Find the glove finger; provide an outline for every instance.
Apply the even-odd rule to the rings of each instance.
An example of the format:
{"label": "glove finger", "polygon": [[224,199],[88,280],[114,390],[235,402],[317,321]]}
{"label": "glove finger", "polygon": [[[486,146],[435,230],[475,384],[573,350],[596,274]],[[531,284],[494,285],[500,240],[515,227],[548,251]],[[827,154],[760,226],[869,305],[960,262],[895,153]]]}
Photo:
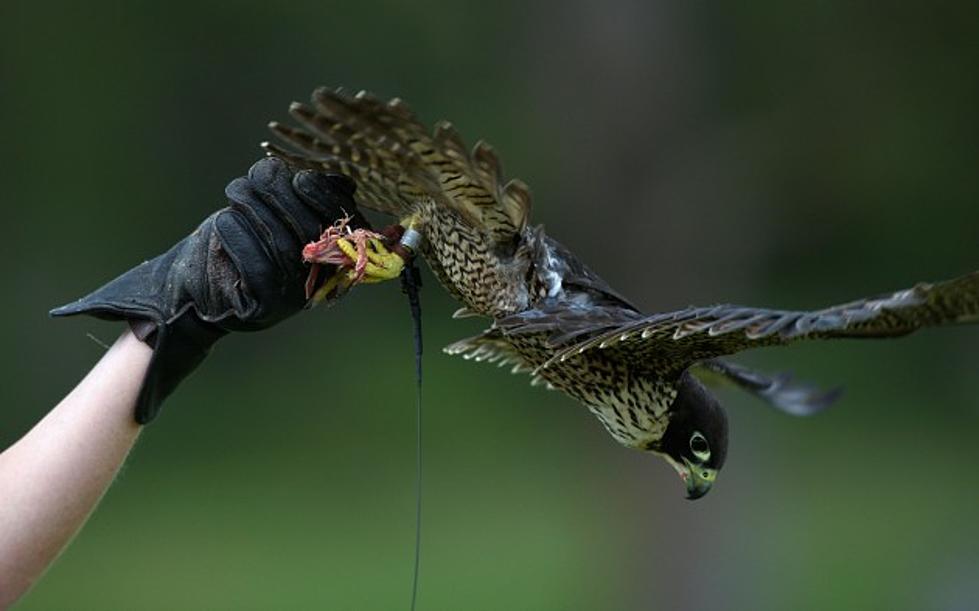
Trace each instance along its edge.
{"label": "glove finger", "polygon": [[239,272],[238,280],[245,297],[243,303],[248,304],[248,311],[239,312],[239,318],[258,329],[285,317],[291,312],[301,309],[305,301],[302,283],[297,281],[303,270],[297,250],[294,266],[284,268],[266,253],[264,240],[255,233],[254,223],[237,208],[230,208],[218,213],[215,219],[215,227],[223,248]]}
{"label": "glove finger", "polygon": [[274,281],[279,281],[283,272],[275,263],[274,259],[268,251],[268,245],[264,237],[256,233],[255,223],[241,209],[231,207],[221,211],[215,215],[214,224],[222,247],[231,259],[241,274],[242,281],[272,275]]}
{"label": "glove finger", "polygon": [[301,245],[318,238],[322,228],[322,223],[313,210],[309,209],[294,191],[292,184],[293,171],[281,159],[270,157],[258,161],[250,168],[248,178],[253,190],[261,196],[263,200],[290,231]]}
{"label": "glove finger", "polygon": [[304,170],[297,173],[293,179],[294,189],[308,206],[318,214],[324,227],[333,224],[337,219],[352,216],[352,227],[369,227],[368,222],[361,214],[353,198],[356,187],[355,183],[347,176],[336,174],[330,174],[309,170]]}
{"label": "glove finger", "polygon": [[261,245],[261,250],[284,271],[298,263],[302,245],[291,230],[286,229],[279,218],[254,189],[248,178],[237,178],[227,185],[225,192],[231,204],[231,208],[248,221],[257,240],[256,244]]}

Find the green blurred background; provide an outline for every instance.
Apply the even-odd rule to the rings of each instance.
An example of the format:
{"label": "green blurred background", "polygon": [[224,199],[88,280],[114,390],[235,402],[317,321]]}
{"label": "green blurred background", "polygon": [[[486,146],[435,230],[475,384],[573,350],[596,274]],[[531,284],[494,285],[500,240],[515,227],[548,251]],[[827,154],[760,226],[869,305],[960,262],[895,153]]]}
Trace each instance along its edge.
{"label": "green blurred background", "polygon": [[[973,2],[680,3],[633,0],[598,2],[51,3],[10,0],[0,4],[0,108],[3,118],[3,292],[0,448],[16,440],[69,390],[102,353],[87,332],[109,343],[121,326],[88,320],[52,321],[45,313],[171,245],[223,201],[223,186],[257,159],[266,123],[321,83],[404,97],[427,122],[450,117],[470,143],[483,136],[535,191],[535,219],[625,293],[650,310],[721,301],[810,308],[979,268],[979,11]],[[837,408],[810,420],[792,419],[736,393],[721,393],[733,423],[729,464],[711,495],[696,503],[685,502],[678,478],[660,461],[617,447],[586,410],[561,395],[527,387],[526,379],[440,354],[439,347],[480,330],[479,321],[450,321],[454,306],[430,277],[426,287],[425,494],[420,609],[972,609],[979,600],[979,443],[979,328],[938,329],[897,341],[817,344],[743,355],[743,362],[848,389]],[[405,302],[394,285],[358,290],[335,309],[314,311],[262,334],[228,338],[169,401],[87,527],[18,609],[396,609],[408,607],[413,537],[414,418],[410,329]]]}

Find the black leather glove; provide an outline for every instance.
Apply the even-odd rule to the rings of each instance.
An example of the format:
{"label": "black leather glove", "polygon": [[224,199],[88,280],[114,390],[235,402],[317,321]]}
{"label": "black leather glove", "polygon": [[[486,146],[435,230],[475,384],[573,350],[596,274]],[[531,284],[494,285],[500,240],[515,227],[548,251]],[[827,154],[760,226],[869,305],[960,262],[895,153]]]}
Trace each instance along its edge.
{"label": "black leather glove", "polygon": [[[161,403],[206,356],[214,342],[230,331],[253,331],[267,328],[303,309],[307,301],[304,285],[309,268],[301,259],[303,245],[318,238],[322,230],[349,214],[353,217],[350,227],[368,227],[352,199],[355,186],[348,178],[305,170],[294,174],[283,161],[271,157],[253,164],[247,176],[233,180],[225,189],[230,205],[209,216],[196,230],[165,253],[134,268],[80,300],[51,311],[52,316],[88,314],[105,319],[129,321],[137,335],[155,349],[137,401],[135,417],[139,423],[149,423],[159,411]],[[320,270],[318,281],[324,282],[337,270],[328,267]]]}

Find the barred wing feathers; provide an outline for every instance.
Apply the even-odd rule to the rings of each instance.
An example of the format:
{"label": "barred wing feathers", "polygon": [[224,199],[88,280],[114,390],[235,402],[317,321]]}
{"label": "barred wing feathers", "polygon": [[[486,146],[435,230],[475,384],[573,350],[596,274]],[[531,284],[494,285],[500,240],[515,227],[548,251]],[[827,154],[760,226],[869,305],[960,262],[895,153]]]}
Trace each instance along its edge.
{"label": "barred wing feathers", "polygon": [[339,90],[321,88],[312,93],[311,105],[292,103],[290,113],[300,127],[292,127],[276,122],[269,123],[270,129],[284,145],[268,142],[262,144],[268,153],[281,157],[295,166],[349,175],[358,184],[357,203],[371,209],[399,216],[409,214],[418,202],[429,198],[456,211],[473,226],[486,230],[495,241],[510,240],[527,225],[531,204],[529,189],[519,179],[504,183],[501,164],[492,147],[480,140],[469,153],[452,124],[442,120],[430,135],[403,101],[398,98],[385,102],[363,91],[351,97]]}
{"label": "barred wing feathers", "polygon": [[636,321],[628,321],[614,329],[599,327],[597,334],[560,351],[542,367],[569,360],[586,351],[608,349],[640,369],[648,368],[660,374],[680,371],[698,361],[754,348],[812,339],[897,337],[928,326],[979,322],[979,271],[950,280],[936,283],[920,283],[913,288],[815,311],[790,311],[727,305],[688,308],[673,312],[652,315]]}

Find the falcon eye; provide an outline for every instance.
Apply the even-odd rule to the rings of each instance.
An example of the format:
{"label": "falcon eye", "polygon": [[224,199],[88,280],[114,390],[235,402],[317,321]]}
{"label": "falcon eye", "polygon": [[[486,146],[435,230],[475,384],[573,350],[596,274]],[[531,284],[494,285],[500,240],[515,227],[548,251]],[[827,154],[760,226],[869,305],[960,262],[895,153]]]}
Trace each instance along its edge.
{"label": "falcon eye", "polygon": [[709,459],[711,454],[708,442],[700,432],[694,432],[690,440],[690,449],[694,456],[698,459],[705,462]]}

